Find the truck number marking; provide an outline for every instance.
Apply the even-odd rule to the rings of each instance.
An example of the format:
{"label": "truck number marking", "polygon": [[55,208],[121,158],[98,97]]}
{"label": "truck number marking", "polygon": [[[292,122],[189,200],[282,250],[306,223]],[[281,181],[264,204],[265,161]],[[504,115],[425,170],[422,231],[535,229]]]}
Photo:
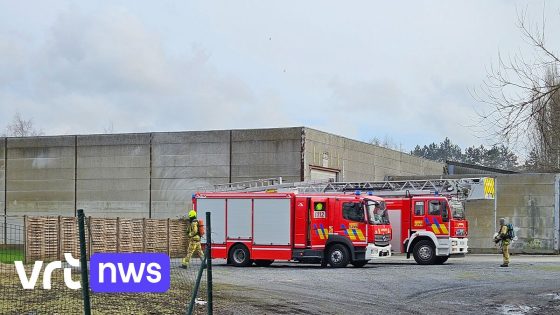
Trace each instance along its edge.
{"label": "truck number marking", "polygon": [[314,218],[326,218],[326,211],[314,211]]}

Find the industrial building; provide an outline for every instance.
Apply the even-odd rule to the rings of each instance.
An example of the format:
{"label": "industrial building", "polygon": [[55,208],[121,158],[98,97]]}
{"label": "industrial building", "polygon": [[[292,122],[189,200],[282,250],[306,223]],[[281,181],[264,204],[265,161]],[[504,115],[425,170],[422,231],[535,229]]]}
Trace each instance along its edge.
{"label": "industrial building", "polygon": [[151,133],[4,138],[0,139],[0,193],[0,205],[6,215],[56,215],[73,216],[76,209],[83,208],[90,216],[167,218],[181,216],[191,205],[191,196],[200,186],[281,176],[286,181],[298,181],[331,178],[341,181],[368,180],[382,180],[389,175],[441,175],[445,165],[400,152],[304,127],[290,128],[210,131],[162,132]]}
{"label": "industrial building", "polygon": [[211,185],[265,178],[282,177],[286,183],[330,178],[339,181],[375,181],[400,178],[469,177],[491,176],[496,178],[496,199],[469,201],[465,207],[470,226],[469,245],[473,252],[496,252],[492,239],[498,217],[504,217],[518,228],[519,240],[512,245],[512,252],[545,253],[558,253],[560,249],[560,226],[559,205],[560,179],[557,174],[518,174],[453,162],[444,164],[413,156],[408,154],[305,127],[290,128],[238,130],[169,132],[12,138],[0,138],[0,207],[6,216],[40,215],[75,216],[75,209],[84,209],[89,216],[110,217],[173,218],[184,214],[191,206],[191,195],[200,188]]}

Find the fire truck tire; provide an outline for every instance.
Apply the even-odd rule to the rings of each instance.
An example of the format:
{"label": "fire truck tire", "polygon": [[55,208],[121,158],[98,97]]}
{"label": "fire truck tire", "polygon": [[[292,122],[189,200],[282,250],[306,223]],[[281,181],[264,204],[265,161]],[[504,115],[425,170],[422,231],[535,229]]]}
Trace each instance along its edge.
{"label": "fire truck tire", "polygon": [[436,264],[440,265],[445,263],[448,260],[449,256],[437,256],[436,259]]}
{"label": "fire truck tire", "polygon": [[229,261],[230,259],[232,265],[236,267],[246,267],[251,265],[252,263],[249,251],[245,245],[241,244],[237,244],[230,249],[229,256]]}
{"label": "fire truck tire", "polygon": [[327,260],[330,266],[334,268],[343,268],[347,266],[350,260],[350,256],[349,251],[347,247],[341,244],[335,244],[330,246],[327,252]]}
{"label": "fire truck tire", "polygon": [[256,266],[261,267],[267,267],[271,265],[274,261],[275,260],[255,260],[254,262]]}
{"label": "fire truck tire", "polygon": [[369,262],[366,260],[359,260],[357,261],[353,261],[352,264],[354,267],[359,268],[363,267]]}
{"label": "fire truck tire", "polygon": [[435,247],[431,241],[427,240],[419,240],[415,245],[413,249],[413,255],[416,262],[421,265],[431,265],[436,263]]}

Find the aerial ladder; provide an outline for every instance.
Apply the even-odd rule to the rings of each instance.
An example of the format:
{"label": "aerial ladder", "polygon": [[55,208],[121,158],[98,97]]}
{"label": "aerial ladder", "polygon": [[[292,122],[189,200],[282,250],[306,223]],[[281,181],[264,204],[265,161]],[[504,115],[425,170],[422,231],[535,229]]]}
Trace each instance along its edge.
{"label": "aerial ladder", "polygon": [[461,201],[485,199],[495,199],[494,177],[472,177],[455,179],[451,178],[418,179],[408,180],[366,181],[336,182],[324,180],[322,181],[312,181],[284,183],[281,177],[271,178],[231,183],[219,184],[199,188],[199,191],[226,192],[247,192],[270,191],[274,190],[279,191],[295,191],[303,193],[340,193],[360,191],[371,192],[375,195],[384,196],[431,194],[441,195]]}

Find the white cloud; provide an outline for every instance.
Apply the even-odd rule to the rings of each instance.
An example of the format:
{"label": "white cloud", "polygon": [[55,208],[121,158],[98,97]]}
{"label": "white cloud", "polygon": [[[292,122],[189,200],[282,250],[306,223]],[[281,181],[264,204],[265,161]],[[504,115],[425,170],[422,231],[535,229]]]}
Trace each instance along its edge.
{"label": "white cloud", "polygon": [[[304,125],[364,140],[387,135],[408,147],[440,140],[447,136],[464,146],[480,143],[469,126],[473,121],[473,107],[479,106],[467,90],[480,84],[485,74],[485,68],[495,57],[499,48],[508,52],[523,44],[515,27],[515,7],[506,2],[457,4],[446,2],[400,4],[380,2],[368,2],[351,4],[314,2],[251,3],[227,1],[219,4],[196,3],[165,5],[131,2],[126,6],[80,3],[67,7],[61,4],[41,7],[41,14],[28,10],[22,5],[7,6],[0,18],[0,41],[0,106],[4,115],[0,116],[0,126],[5,125],[16,110],[35,121],[47,134],[102,132],[112,121],[115,132],[128,132],[297,126]],[[539,12],[541,5],[534,5],[531,12]],[[558,24],[552,20],[549,30]]]}

